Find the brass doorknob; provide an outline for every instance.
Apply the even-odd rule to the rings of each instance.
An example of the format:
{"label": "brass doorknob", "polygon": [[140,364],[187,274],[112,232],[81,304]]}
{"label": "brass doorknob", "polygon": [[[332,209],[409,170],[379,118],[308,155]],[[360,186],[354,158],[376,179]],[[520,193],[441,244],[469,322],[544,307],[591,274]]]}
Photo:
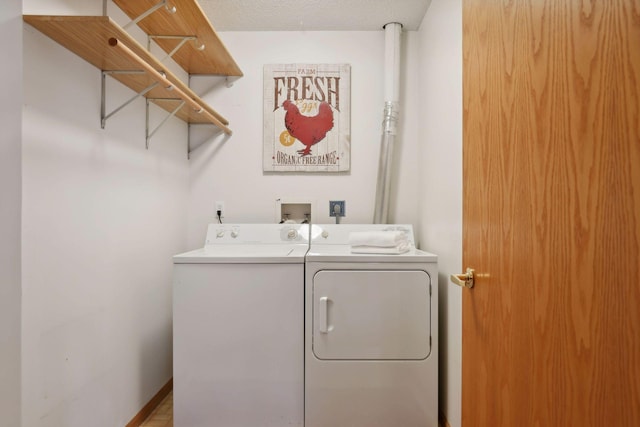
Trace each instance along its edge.
{"label": "brass doorknob", "polygon": [[466,273],[462,274],[452,274],[449,279],[455,284],[459,286],[464,287],[471,289],[474,285],[474,269],[466,268]]}

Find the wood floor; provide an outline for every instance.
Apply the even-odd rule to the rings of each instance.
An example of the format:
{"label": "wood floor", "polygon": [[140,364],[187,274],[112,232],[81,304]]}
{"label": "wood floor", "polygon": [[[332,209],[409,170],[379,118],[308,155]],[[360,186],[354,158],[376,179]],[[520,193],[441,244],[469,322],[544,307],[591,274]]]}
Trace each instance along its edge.
{"label": "wood floor", "polygon": [[[167,396],[146,420],[142,423],[140,427],[173,427],[173,392],[170,392]],[[449,427],[449,425],[441,414],[440,425],[443,426]]]}
{"label": "wood floor", "polygon": [[173,392],[170,392],[146,420],[142,423],[140,427],[173,427]]}

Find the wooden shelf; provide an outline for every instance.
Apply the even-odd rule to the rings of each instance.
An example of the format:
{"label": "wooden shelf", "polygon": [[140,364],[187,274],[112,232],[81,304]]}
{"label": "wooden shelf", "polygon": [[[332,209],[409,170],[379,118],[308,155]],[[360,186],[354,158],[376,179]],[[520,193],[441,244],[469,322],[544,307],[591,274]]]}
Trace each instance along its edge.
{"label": "wooden shelf", "polygon": [[[193,0],[170,0],[170,5],[175,7],[177,12],[171,13],[163,7],[136,23],[147,35],[162,36],[196,36],[199,43],[204,43],[205,49],[200,51],[195,43],[189,42],[180,48],[172,57],[176,62],[190,74],[207,74],[233,76],[243,76],[242,72],[216,33],[213,27],[197,2]],[[159,0],[113,0],[115,4],[127,14],[131,19],[135,20],[157,4]],[[170,39],[156,39],[155,42],[169,54],[178,44],[180,40]]]}
{"label": "wooden shelf", "polygon": [[[156,70],[162,70],[171,83],[193,99],[225,126],[220,126],[186,104],[175,116],[188,123],[201,124],[215,124],[229,134],[228,121],[209,106],[188,87],[116,23],[106,16],[57,16],[23,15],[24,21],[103,71],[140,71],[142,67],[129,57],[109,45],[109,39],[114,38],[122,43]],[[113,72],[112,77],[133,90],[138,94],[155,82],[149,73],[125,74]],[[166,111],[171,112],[180,104],[175,101],[166,99],[179,99],[169,90],[159,85],[144,95]]]}

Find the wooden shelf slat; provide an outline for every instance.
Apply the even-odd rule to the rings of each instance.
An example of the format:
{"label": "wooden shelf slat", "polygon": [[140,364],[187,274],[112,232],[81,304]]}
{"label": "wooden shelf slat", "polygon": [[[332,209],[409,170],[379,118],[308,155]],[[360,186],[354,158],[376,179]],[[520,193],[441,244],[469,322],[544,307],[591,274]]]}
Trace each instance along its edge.
{"label": "wooden shelf slat", "polygon": [[[228,126],[228,121],[208,105],[187,86],[116,23],[107,16],[58,16],[24,15],[22,19],[49,37],[103,71],[140,71],[140,66],[129,58],[110,46],[107,41],[111,38],[116,38],[154,68],[164,72],[167,79],[191,97],[205,109],[224,124]],[[111,76],[126,86],[138,93],[156,81],[148,74],[122,74],[118,73]],[[213,124],[202,115],[196,112],[186,104],[175,116],[188,123]],[[172,92],[163,87],[158,86],[145,94],[145,98],[169,99],[174,98],[178,99]],[[171,101],[153,101],[159,106],[169,112],[176,108],[176,103]]]}
{"label": "wooden shelf slat", "polygon": [[[190,74],[204,74],[234,76],[243,76],[242,72],[220,39],[196,0],[170,0],[170,5],[176,7],[176,13],[171,13],[163,7],[136,23],[144,32],[150,35],[181,36],[195,36],[200,43],[204,43],[206,49],[199,51],[196,47],[196,43],[188,42],[173,55],[173,59]],[[140,16],[157,4],[160,0],[112,0],[121,9],[133,20]],[[181,40],[169,39],[156,39],[155,42],[167,53],[171,52]]]}

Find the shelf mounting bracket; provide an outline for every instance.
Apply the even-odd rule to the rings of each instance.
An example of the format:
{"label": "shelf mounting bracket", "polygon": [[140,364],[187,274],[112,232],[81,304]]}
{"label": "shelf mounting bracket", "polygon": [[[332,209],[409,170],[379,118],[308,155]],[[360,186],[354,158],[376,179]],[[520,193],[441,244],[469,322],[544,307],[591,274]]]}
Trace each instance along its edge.
{"label": "shelf mounting bracket", "polygon": [[132,25],[136,24],[140,21],[153,13],[164,6],[169,13],[175,13],[177,9],[174,5],[170,6],[168,0],[161,0],[161,1],[136,18],[131,21],[122,28],[125,30]]}
{"label": "shelf mounting bracket", "polygon": [[[149,147],[149,142],[151,138],[166,122],[170,118],[176,115],[179,110],[187,103],[181,99],[167,98],[146,98],[146,119],[145,130],[146,138],[145,145],[147,150]],[[149,133],[149,106],[150,102],[155,100],[168,101],[181,101],[177,107],[171,112]]]}
{"label": "shelf mounting bracket", "polygon": [[108,114],[106,112],[106,75],[123,74],[144,74],[144,71],[102,71],[101,88],[101,128],[104,129],[106,125],[106,121],[115,114],[135,100],[143,96],[158,85],[160,83],[155,82],[138,93]]}
{"label": "shelf mounting bracket", "polygon": [[163,62],[167,59],[171,57],[183,46],[189,41],[193,41],[196,49],[200,51],[205,50],[205,44],[201,42],[198,45],[198,38],[195,36],[181,36],[159,35],[148,35],[147,40],[147,50],[150,51],[150,44],[151,40],[162,39],[176,39],[180,41],[173,50],[163,57],[159,62]]}

